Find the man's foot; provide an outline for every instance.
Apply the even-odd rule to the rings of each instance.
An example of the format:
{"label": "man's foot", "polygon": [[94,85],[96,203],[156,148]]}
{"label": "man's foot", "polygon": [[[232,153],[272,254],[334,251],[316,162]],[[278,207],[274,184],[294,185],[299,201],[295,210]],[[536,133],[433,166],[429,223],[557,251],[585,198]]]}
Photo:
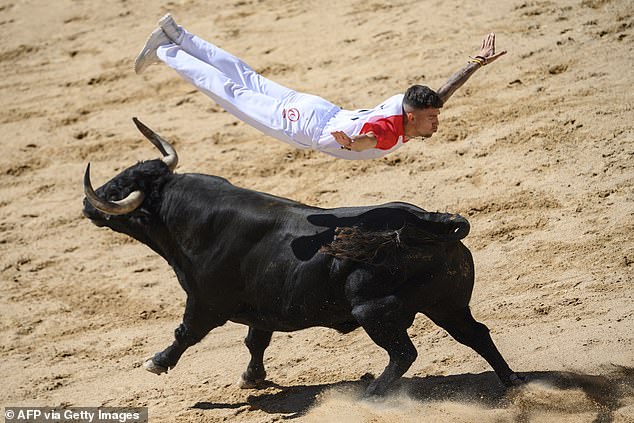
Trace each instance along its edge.
{"label": "man's foot", "polygon": [[180,44],[184,35],[182,28],[178,25],[176,23],[172,16],[169,13],[164,16],[158,21],[158,25],[164,32],[170,40],[176,44]]}
{"label": "man's foot", "polygon": [[138,74],[142,73],[150,65],[161,62],[156,54],[156,50],[163,45],[172,44],[172,40],[170,40],[161,28],[156,28],[147,40],[143,48],[137,56],[134,65],[134,71]]}

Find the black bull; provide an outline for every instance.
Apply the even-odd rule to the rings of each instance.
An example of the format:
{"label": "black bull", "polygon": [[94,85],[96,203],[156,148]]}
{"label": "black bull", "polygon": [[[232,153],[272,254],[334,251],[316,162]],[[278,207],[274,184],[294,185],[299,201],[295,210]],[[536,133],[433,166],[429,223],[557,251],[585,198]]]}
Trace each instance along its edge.
{"label": "black bull", "polygon": [[265,380],[263,356],[274,331],[294,331],[316,326],[332,328],[345,334],[361,326],[375,343],[387,351],[389,362],[383,373],[368,386],[366,396],[381,395],[409,369],[418,354],[407,333],[417,313],[423,313],[458,341],[472,348],[491,365],[503,383],[510,387],[522,379],[511,370],[495,346],[485,325],[474,320],[469,308],[474,280],[474,267],[471,253],[460,241],[469,231],[469,223],[458,215],[430,213],[407,203],[392,203],[376,206],[323,209],[234,186],[223,178],[199,174],[174,174],[177,154],[166,141],[135,119],[138,128],[163,154],[163,159],[141,162],[123,171],[95,192],[91,186],[88,166],[85,176],[84,214],[94,223],[128,235],[147,245],[164,258],[173,269],[187,297],[183,321],[175,331],[175,341],[144,364],[147,370],[160,374],[175,366],[186,349],[229,320],[250,326],[245,341],[252,357],[242,377],[241,387],[255,387]]}

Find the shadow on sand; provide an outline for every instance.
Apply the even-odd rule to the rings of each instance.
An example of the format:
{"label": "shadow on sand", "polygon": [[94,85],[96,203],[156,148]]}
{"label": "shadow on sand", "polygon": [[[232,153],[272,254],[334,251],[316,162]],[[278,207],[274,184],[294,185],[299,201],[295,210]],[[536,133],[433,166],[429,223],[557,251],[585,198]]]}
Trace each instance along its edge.
{"label": "shadow on sand", "polygon": [[[478,404],[482,407],[504,409],[512,405],[517,410],[516,421],[530,421],[531,405],[516,400],[522,393],[522,387],[508,389],[501,385],[494,372],[486,372],[478,374],[469,374],[402,378],[393,391],[397,394],[405,394],[409,399],[423,403],[450,401]],[[520,373],[528,379],[526,387],[536,382],[561,391],[577,390],[583,392],[594,405],[594,410],[597,414],[594,423],[608,423],[614,420],[613,414],[621,405],[621,398],[634,395],[634,368],[617,366],[603,375],[589,375],[563,371],[549,371]],[[283,414],[285,419],[293,419],[305,415],[316,403],[318,396],[326,391],[337,390],[358,393],[359,400],[371,377],[364,377],[360,380],[317,385],[280,386],[269,382],[263,388],[277,388],[279,392],[250,395],[245,402],[232,404],[222,403],[199,402],[191,406],[196,409],[236,409],[246,406],[272,414]],[[561,411],[561,406],[554,404],[551,409]],[[541,404],[541,409],[548,412],[548,405]]]}

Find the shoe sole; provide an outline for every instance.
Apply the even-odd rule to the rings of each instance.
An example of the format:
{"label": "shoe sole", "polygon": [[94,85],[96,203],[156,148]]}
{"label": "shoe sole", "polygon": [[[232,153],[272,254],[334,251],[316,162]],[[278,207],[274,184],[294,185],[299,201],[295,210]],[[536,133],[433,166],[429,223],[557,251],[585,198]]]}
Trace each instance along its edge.
{"label": "shoe sole", "polygon": [[161,28],[156,28],[150,35],[141,51],[135,59],[134,68],[135,73],[141,74],[149,65],[160,62],[156,55],[156,51],[160,46],[165,45],[171,41],[164,33]]}
{"label": "shoe sole", "polygon": [[[163,31],[170,40],[176,44],[180,44],[180,40],[179,40],[182,36],[182,32],[171,15],[172,14],[168,13],[162,17],[158,22],[158,26],[163,29]],[[172,32],[175,32],[179,35],[175,38],[172,38],[169,34]]]}

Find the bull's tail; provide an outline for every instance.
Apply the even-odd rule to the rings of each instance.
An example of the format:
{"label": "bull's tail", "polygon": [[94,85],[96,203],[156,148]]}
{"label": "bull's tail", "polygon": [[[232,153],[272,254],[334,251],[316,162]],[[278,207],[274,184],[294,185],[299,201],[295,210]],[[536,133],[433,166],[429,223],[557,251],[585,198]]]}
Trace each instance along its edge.
{"label": "bull's tail", "polygon": [[406,224],[399,229],[376,230],[357,226],[336,228],[334,241],[321,247],[320,251],[341,259],[348,259],[361,262],[378,264],[384,263],[387,258],[405,252],[413,250],[432,243],[457,242],[468,234],[470,226],[467,220],[458,215],[443,214],[444,222],[438,221],[443,230],[430,231],[429,227],[423,228],[418,225]]}
{"label": "bull's tail", "polygon": [[433,213],[429,212],[425,214],[424,218],[420,218],[408,228],[406,224],[403,229],[410,233],[413,240],[417,237],[425,238],[430,237],[439,242],[454,242],[465,238],[470,233],[470,225],[467,219],[458,214],[442,213]]}

